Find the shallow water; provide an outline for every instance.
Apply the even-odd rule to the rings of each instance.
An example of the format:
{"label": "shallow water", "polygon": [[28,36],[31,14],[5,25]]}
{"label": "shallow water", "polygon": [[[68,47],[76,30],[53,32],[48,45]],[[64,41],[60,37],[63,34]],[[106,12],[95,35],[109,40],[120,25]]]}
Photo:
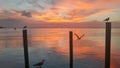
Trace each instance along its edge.
{"label": "shallow water", "polygon": [[[105,41],[105,30],[103,29],[70,29],[64,28],[66,29],[28,29],[28,38],[29,50],[29,54],[30,68],[36,68],[32,66],[39,62],[43,59],[45,59],[45,63],[43,66],[43,68],[69,68],[69,31],[73,31],[75,33],[79,35],[81,35],[85,33],[85,35],[81,40],[77,40],[77,38],[75,35],[73,36],[74,56],[74,68],[104,68],[104,59]],[[22,30],[20,29],[15,30],[13,29],[1,29],[0,32],[0,68],[24,68],[24,55],[23,51],[22,34]],[[120,29],[112,29],[112,41],[111,43],[112,47],[111,54],[112,52],[111,59],[111,68],[119,68],[120,66],[120,44]]]}

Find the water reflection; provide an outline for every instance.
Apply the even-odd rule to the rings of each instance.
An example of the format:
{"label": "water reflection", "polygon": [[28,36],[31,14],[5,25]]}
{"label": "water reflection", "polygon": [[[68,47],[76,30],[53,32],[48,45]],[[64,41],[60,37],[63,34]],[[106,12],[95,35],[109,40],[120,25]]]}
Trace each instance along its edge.
{"label": "water reflection", "polygon": [[[69,30],[71,30],[76,33],[80,35],[84,33],[86,33],[85,38],[84,36],[81,40],[77,40],[76,36],[73,36],[74,52],[74,68],[82,67],[83,68],[104,68],[104,38],[105,40],[104,35],[105,34],[103,29],[63,29],[65,30],[61,29],[30,29],[28,32],[29,54],[30,64],[30,68],[34,68],[33,65],[34,64],[40,61],[42,60],[40,59],[45,59],[46,61],[44,65],[43,64],[43,68],[69,68],[69,38],[68,34]],[[24,67],[23,52],[22,39],[22,35],[21,30],[9,32],[3,30],[1,31],[0,32],[0,63],[2,63],[2,65],[0,65],[0,67],[5,68],[10,68],[8,67],[15,68],[22,68]],[[120,38],[118,34],[120,33],[119,31],[115,30],[113,33],[112,41],[113,39],[112,46],[112,57],[111,68],[119,68],[120,66],[120,61],[117,60],[120,60],[120,53],[119,55],[120,50],[118,49],[120,49],[118,45],[120,44],[119,41]],[[9,66],[4,66],[7,64]],[[117,34],[117,38],[116,36]],[[11,59],[8,59],[9,58]],[[7,63],[8,62],[10,63]]]}
{"label": "water reflection", "polygon": [[[67,61],[67,63],[66,64],[68,65],[68,59],[69,59],[69,44],[68,43],[70,42],[68,41],[68,33],[64,33],[64,34],[52,34],[52,35],[49,35],[47,36],[47,34],[45,35],[45,37],[41,35],[39,35],[39,37],[35,37],[34,35],[32,39],[32,41],[36,41],[36,43],[37,43],[38,40],[38,44],[36,44],[35,46],[32,46],[37,48],[35,49],[37,52],[36,53],[42,54],[42,57],[39,58],[46,58],[48,60],[48,63],[51,63],[51,65],[53,65],[53,67],[57,65],[58,66],[58,68],[60,68],[61,66],[64,65],[65,63],[64,64],[61,64],[59,63],[60,61],[59,61],[59,58],[61,58],[62,62],[63,63],[63,61],[66,59],[67,59],[66,61]],[[81,63],[88,62],[88,63],[86,63],[87,64],[87,66],[86,65],[84,66],[84,64],[83,64],[83,67],[88,68],[89,67],[90,68],[90,65],[92,68],[95,68],[96,66],[98,66],[102,68],[104,65],[103,65],[104,63],[103,63],[105,61],[103,59],[104,58],[104,47],[103,47],[103,43],[100,42],[94,41],[93,40],[87,40],[87,39],[77,40],[76,37],[74,36],[74,62],[75,64],[74,65],[75,65],[75,67],[78,67],[80,65],[81,66]],[[53,63],[56,62],[56,65],[55,64],[52,64]],[[50,64],[48,64],[48,67],[50,66]],[[50,61],[54,61],[54,62],[52,62],[52,63]],[[94,66],[91,66],[92,65],[94,64]],[[54,59],[51,58],[54,57]],[[96,64],[96,62],[99,62]],[[41,51],[42,53],[40,53]],[[47,58],[46,56],[48,56]],[[63,58],[64,60],[62,60]],[[58,62],[59,64],[57,64]],[[78,63],[75,63],[78,62]],[[59,67],[60,64],[60,67]],[[42,46],[42,45],[44,45]],[[45,48],[43,49],[43,48]],[[45,53],[43,54],[43,53]],[[43,56],[43,55],[45,55]],[[80,60],[78,61],[78,60]],[[93,63],[91,64],[91,63]],[[59,62],[58,61],[59,61]],[[82,62],[81,62],[82,61]],[[89,62],[88,62],[89,61]]]}

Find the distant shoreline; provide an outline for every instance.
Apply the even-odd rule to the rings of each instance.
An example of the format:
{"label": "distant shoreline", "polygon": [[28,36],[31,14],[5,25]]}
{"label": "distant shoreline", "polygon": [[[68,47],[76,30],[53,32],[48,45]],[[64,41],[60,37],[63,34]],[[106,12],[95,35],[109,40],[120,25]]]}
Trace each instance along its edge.
{"label": "distant shoreline", "polygon": [[[28,27],[28,29],[105,29],[105,27],[78,27],[80,28],[76,27],[69,27],[71,28],[67,27]],[[7,27],[9,28],[0,28],[3,29],[15,29],[11,27]],[[112,27],[112,29],[120,29],[119,27]],[[23,29],[21,27],[17,27],[19,28],[15,28],[18,29]]]}

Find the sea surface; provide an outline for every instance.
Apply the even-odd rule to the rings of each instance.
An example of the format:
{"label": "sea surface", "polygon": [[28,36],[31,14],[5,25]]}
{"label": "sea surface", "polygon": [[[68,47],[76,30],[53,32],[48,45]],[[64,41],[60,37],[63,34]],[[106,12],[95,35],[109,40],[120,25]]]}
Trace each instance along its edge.
{"label": "sea surface", "polygon": [[[29,56],[29,60],[30,68],[35,68],[33,65],[39,62],[44,59],[45,61],[45,62],[42,67],[43,68],[69,68],[69,31],[74,31],[72,32],[80,36],[84,34],[86,35],[79,40],[77,39],[76,35],[73,35],[73,39],[74,61],[74,68],[104,68],[104,64],[105,58],[104,59],[105,49],[105,29],[98,29],[80,28],[78,29],[74,28],[70,29],[66,28],[62,29],[55,28],[47,29],[29,29],[29,28],[27,29],[28,33],[28,42]],[[14,30],[15,29],[0,29],[0,68],[24,68],[24,55],[22,35],[22,29],[18,29]],[[111,68],[120,68],[120,29],[112,29],[111,48]]]}

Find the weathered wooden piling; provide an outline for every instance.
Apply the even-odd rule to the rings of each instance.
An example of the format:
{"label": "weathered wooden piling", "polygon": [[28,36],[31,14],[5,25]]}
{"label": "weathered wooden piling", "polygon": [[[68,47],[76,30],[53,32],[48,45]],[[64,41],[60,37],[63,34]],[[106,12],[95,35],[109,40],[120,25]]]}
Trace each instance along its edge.
{"label": "weathered wooden piling", "polygon": [[29,68],[29,60],[28,49],[28,45],[27,34],[27,30],[25,29],[23,29],[23,41],[24,53],[25,66],[25,68]]}
{"label": "weathered wooden piling", "polygon": [[111,22],[106,22],[106,35],[105,48],[105,68],[110,68],[110,62],[111,50]]}
{"label": "weathered wooden piling", "polygon": [[73,32],[71,30],[69,33],[69,47],[70,59],[70,63],[69,64],[70,68],[73,68]]}

